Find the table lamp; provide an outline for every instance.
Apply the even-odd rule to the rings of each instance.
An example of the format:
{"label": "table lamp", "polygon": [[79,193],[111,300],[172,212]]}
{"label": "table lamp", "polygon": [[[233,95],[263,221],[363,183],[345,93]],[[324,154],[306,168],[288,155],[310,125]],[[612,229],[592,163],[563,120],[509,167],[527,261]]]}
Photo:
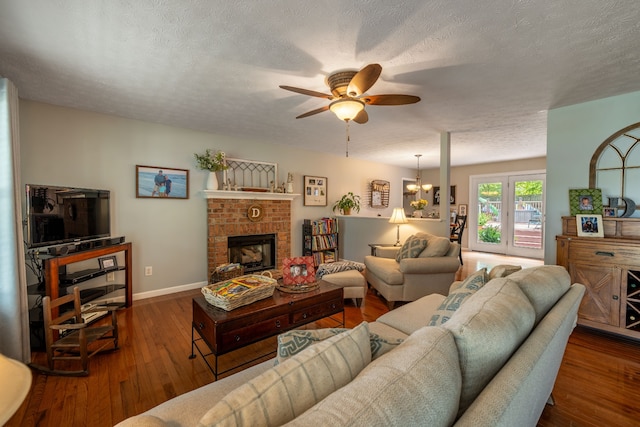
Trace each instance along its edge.
{"label": "table lamp", "polygon": [[400,224],[404,224],[408,223],[407,219],[405,215],[404,208],[400,207],[395,207],[393,211],[392,215],[388,223],[397,224],[397,240],[394,246],[400,246],[400,239],[399,230]]}

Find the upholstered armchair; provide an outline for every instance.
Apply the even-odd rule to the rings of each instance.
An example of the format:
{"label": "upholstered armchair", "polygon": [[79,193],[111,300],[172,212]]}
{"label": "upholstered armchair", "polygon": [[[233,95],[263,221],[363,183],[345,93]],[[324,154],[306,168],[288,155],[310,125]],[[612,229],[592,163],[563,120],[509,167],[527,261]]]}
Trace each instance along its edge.
{"label": "upholstered armchair", "polygon": [[450,242],[449,238],[436,236],[426,233],[418,233],[409,237],[401,247],[377,247],[375,256],[366,256],[364,260],[366,280],[371,287],[385,298],[390,309],[393,309],[397,301],[409,302],[433,293],[447,295],[450,285],[454,282],[456,273],[460,266],[459,258],[460,246],[457,242]]}

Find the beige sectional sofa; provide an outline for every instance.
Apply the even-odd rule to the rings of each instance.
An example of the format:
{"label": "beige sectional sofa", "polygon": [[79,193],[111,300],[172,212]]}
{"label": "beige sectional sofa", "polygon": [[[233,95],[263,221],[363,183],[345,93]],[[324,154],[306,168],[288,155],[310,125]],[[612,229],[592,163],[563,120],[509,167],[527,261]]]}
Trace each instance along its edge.
{"label": "beige sectional sofa", "polygon": [[551,393],[569,336],[575,325],[578,308],[584,292],[584,285],[570,283],[569,274],[560,266],[542,266],[519,271],[502,278],[490,278],[482,271],[471,276],[462,283],[454,283],[448,296],[433,294],[389,312],[372,323],[364,323],[348,331],[308,331],[309,336],[325,334],[330,337],[293,354],[279,352],[280,362],[268,361],[170,400],[142,414],[124,421],[118,426],[273,425],[306,426],[399,426],[418,425],[441,426],[535,426]]}

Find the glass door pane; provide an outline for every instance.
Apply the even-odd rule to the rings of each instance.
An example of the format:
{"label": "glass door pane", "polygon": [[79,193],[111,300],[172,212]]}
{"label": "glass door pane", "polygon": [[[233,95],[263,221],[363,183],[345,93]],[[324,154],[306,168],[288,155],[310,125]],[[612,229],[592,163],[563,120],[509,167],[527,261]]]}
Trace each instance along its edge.
{"label": "glass door pane", "polygon": [[512,221],[509,225],[512,237],[512,244],[508,246],[507,254],[517,256],[524,256],[538,258],[543,257],[543,242],[544,182],[544,175],[523,175],[509,177],[510,196],[512,201],[510,204],[513,208]]}
{"label": "glass door pane", "polygon": [[488,177],[486,178],[474,178],[472,188],[475,201],[474,205],[471,209],[471,217],[475,219],[475,226],[469,230],[470,248],[474,250],[497,253],[505,253],[506,249],[506,241],[503,235],[503,231],[506,230],[505,223],[505,216],[503,211],[505,195],[506,181],[500,177]]}

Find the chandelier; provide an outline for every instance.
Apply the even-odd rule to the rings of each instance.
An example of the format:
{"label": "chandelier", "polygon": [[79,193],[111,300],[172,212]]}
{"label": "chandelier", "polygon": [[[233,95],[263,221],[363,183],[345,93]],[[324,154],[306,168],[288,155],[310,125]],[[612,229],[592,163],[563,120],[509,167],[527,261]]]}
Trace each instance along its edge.
{"label": "chandelier", "polygon": [[415,156],[417,159],[417,174],[415,183],[407,185],[406,187],[409,192],[414,194],[418,192],[419,190],[423,190],[427,193],[433,187],[432,184],[421,184],[421,176],[420,171],[419,160],[422,154],[416,154]]}

